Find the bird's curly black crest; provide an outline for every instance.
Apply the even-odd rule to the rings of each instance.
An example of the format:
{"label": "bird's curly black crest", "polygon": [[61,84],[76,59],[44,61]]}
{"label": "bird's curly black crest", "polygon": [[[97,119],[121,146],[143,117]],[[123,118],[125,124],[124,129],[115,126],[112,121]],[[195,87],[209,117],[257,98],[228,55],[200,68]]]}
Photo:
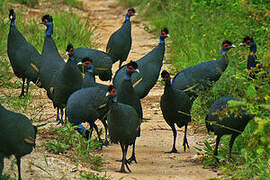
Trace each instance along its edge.
{"label": "bird's curly black crest", "polygon": [[243,43],[249,40],[252,42],[254,41],[252,37],[247,36],[243,38]]}
{"label": "bird's curly black crest", "polygon": [[161,74],[161,77],[164,78],[165,78],[166,75],[170,75],[168,74],[170,73],[165,70],[163,70]]}
{"label": "bird's curly black crest", "polygon": [[67,46],[66,51],[69,51],[72,47],[73,49],[73,46],[70,42]]}
{"label": "bird's curly black crest", "polygon": [[160,31],[162,32],[166,32],[164,33],[169,34],[169,32],[167,28],[165,28]]}
{"label": "bird's curly black crest", "polygon": [[127,12],[132,11],[134,13],[137,11],[133,8],[131,8],[127,10],[129,11]]}
{"label": "bird's curly black crest", "polygon": [[224,40],[226,41],[223,41],[222,45],[227,44],[232,45],[233,43],[228,40]]}
{"label": "bird's curly black crest", "polygon": [[138,65],[135,61],[131,61],[126,65],[128,66],[126,67],[131,66],[135,69],[139,68],[138,67]]}
{"label": "bird's curly black crest", "polygon": [[9,16],[10,16],[14,15],[15,11],[14,13],[14,9],[10,9],[9,12]]}
{"label": "bird's curly black crest", "polygon": [[42,18],[42,22],[47,19],[49,22],[52,22],[53,20],[52,16],[51,16],[48,14],[44,15]]}
{"label": "bird's curly black crest", "polygon": [[108,92],[110,92],[114,89],[116,88],[112,85],[109,85],[108,90]]}

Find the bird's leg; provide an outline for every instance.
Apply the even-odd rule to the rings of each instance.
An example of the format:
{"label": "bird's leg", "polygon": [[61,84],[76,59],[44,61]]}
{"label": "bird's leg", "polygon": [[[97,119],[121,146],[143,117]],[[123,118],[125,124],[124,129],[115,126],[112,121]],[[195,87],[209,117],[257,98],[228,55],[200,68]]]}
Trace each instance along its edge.
{"label": "bird's leg", "polygon": [[64,123],[63,119],[64,113],[64,109],[62,108],[60,108],[61,113],[61,117],[60,122],[63,126]]}
{"label": "bird's leg", "polygon": [[103,144],[106,146],[110,145],[109,144],[107,132],[108,125],[107,124],[105,118],[100,121],[102,122],[105,129],[105,140]]}
{"label": "bird's leg", "polygon": [[229,158],[231,158],[231,153],[233,144],[235,140],[238,135],[239,134],[233,134],[231,137],[229,147]]}
{"label": "bird's leg", "polygon": [[131,163],[132,163],[133,160],[136,164],[137,162],[135,154],[135,144],[136,140],[134,140],[133,146],[132,155],[128,160],[129,165]]}
{"label": "bird's leg", "polygon": [[59,114],[59,108],[57,106],[57,116],[56,121],[59,122],[60,121]]}
{"label": "bird's leg", "polygon": [[187,128],[188,124],[186,124],[185,127],[185,131],[183,143],[184,149],[185,152],[186,150],[186,144],[189,150],[189,146],[186,135],[187,135]]}
{"label": "bird's leg", "polygon": [[98,136],[99,142],[103,144],[103,142],[100,136],[97,125],[94,123],[93,122],[93,126]]}
{"label": "bird's leg", "polygon": [[128,145],[125,145],[125,157],[124,161],[125,159],[125,164],[129,172],[131,172],[131,171],[128,165],[128,161],[127,161],[126,157],[128,150]]}
{"label": "bird's leg", "polygon": [[119,70],[121,66],[123,62],[123,60],[122,62],[120,58],[119,66]]}
{"label": "bird's leg", "polygon": [[67,123],[67,113],[65,108],[65,122],[63,123]]}
{"label": "bird's leg", "polygon": [[122,163],[121,167],[120,172],[126,173],[125,168],[125,156],[126,158],[125,148],[123,144],[121,142],[120,144],[122,152]]}
{"label": "bird's leg", "polygon": [[[216,142],[215,150],[214,151],[214,155],[217,156],[218,154],[218,148],[220,141],[220,140],[222,136],[221,135],[217,135]],[[216,158],[217,162],[219,162],[218,158]]]}
{"label": "bird's leg", "polygon": [[0,152],[0,178],[1,180],[2,173],[4,166],[4,157]]}
{"label": "bird's leg", "polygon": [[30,81],[30,79],[27,79],[27,83],[26,92],[25,94],[27,94],[29,89]]}
{"label": "bird's leg", "polygon": [[18,180],[21,180],[21,158],[16,156],[17,163],[18,173]]}
{"label": "bird's leg", "polygon": [[177,151],[175,145],[176,147],[175,143],[176,143],[177,132],[174,124],[170,125],[171,129],[172,128],[174,138],[173,136],[173,147],[171,151],[166,153],[177,153]]}
{"label": "bird's leg", "polygon": [[25,77],[22,78],[23,83],[22,84],[22,88],[21,93],[19,97],[23,97],[24,95],[24,87],[25,81]]}

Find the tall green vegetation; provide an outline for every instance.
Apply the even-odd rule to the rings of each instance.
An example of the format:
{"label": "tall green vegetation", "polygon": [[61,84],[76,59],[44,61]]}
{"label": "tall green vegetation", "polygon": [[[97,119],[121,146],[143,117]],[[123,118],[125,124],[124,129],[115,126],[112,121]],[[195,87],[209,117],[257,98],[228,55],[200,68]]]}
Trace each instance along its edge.
{"label": "tall green vegetation", "polygon": [[[171,62],[175,67],[179,71],[196,64],[207,61],[220,58],[221,41],[228,39],[237,45],[241,42],[243,37],[248,35],[253,37],[258,47],[257,56],[260,62],[262,62],[265,70],[269,73],[270,61],[270,4],[268,0],[239,0],[235,1],[231,0],[226,1],[220,0],[194,0],[188,1],[180,0],[118,0],[122,3],[129,7],[134,6],[144,19],[150,21],[151,29],[146,25],[146,29],[151,30],[158,31],[163,27],[168,27],[171,37],[167,48],[169,53],[167,60]],[[223,170],[228,173],[228,178],[251,179],[249,178],[262,179],[269,177],[270,173],[270,111],[270,77],[262,78],[260,74],[257,80],[248,80],[248,73],[246,69],[247,57],[249,52],[248,48],[239,47],[228,52],[230,62],[228,67],[220,79],[210,91],[201,95],[195,102],[193,108],[193,122],[198,123],[202,123],[211,104],[218,98],[224,96],[231,96],[241,98],[256,117],[248,125],[242,135],[236,141],[232,152],[238,153],[236,163],[224,163]],[[226,150],[223,155],[228,154]]]}

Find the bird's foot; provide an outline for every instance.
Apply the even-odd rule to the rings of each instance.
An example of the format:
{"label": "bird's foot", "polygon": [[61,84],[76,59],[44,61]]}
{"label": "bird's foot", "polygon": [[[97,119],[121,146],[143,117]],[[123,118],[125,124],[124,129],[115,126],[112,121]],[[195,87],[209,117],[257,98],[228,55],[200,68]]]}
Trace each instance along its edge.
{"label": "bird's foot", "polygon": [[133,160],[137,165],[137,161],[135,155],[132,155],[127,161],[128,164],[131,164]]}
{"label": "bird's foot", "polygon": [[164,152],[167,153],[178,153],[178,151],[174,148],[169,152]]}

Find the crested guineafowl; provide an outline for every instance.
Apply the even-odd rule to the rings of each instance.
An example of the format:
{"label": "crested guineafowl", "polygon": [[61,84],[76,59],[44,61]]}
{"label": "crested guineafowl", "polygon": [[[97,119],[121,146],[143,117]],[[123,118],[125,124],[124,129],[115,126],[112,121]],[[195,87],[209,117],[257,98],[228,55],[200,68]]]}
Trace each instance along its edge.
{"label": "crested guineafowl", "polygon": [[22,86],[22,90],[20,96],[24,96],[24,89],[25,79],[27,83],[26,92],[27,93],[28,92],[30,81],[31,81],[40,87],[41,87],[39,76],[40,66],[40,55],[38,51],[28,42],[26,40],[23,35],[19,32],[15,26],[15,13],[13,9],[11,9],[9,13],[10,23],[10,27],[8,36],[7,49],[8,56],[15,75],[19,78],[22,78],[23,81]]}
{"label": "crested guineafowl", "polygon": [[256,79],[256,73],[260,72],[258,71],[253,71],[252,69],[257,67],[257,68],[261,69],[262,67],[262,66],[258,60],[257,62],[256,50],[257,52],[257,46],[252,37],[247,36],[244,38],[243,39],[242,43],[238,44],[241,46],[245,46],[248,45],[250,49],[250,51],[248,57],[247,65],[247,69],[249,72],[249,77],[252,79]]}
{"label": "crested guineafowl", "polygon": [[77,91],[72,94],[69,98],[67,102],[66,113],[69,122],[73,125],[79,125],[78,129],[79,133],[89,138],[89,131],[87,130],[81,125],[80,124],[84,122],[88,122],[90,126],[91,131],[90,132],[90,138],[91,138],[92,131],[94,127],[98,135],[99,140],[102,141],[98,132],[98,128],[95,123],[96,120],[99,119],[101,120],[105,128],[105,143],[107,143],[107,131],[106,114],[108,111],[108,109],[106,105],[106,99],[105,94],[106,96],[107,89],[105,90],[98,87],[91,87],[87,88],[84,88]]}
{"label": "crested guineafowl", "polygon": [[53,96],[52,94],[53,88],[51,85],[55,75],[58,72],[64,67],[65,63],[65,62],[62,58],[58,52],[57,48],[53,39],[51,36],[53,33],[53,21],[52,17],[48,15],[44,15],[42,18],[42,24],[46,25],[47,27],[45,34],[45,38],[42,52],[41,57],[40,79],[43,87],[47,92],[48,97],[52,100],[53,100]]}
{"label": "crested guineafowl", "polygon": [[229,157],[231,157],[231,153],[233,144],[236,137],[242,133],[248,123],[254,116],[247,113],[247,111],[240,108],[239,108],[238,112],[231,112],[230,109],[231,109],[228,105],[229,100],[230,101],[240,101],[235,98],[231,97],[222,97],[214,102],[211,106],[205,120],[208,132],[214,132],[215,135],[217,135],[216,142],[215,150],[214,151],[214,155],[218,155],[218,147],[220,140],[223,135],[232,135],[231,138],[229,146]]}
{"label": "crested guineafowl", "polygon": [[106,95],[108,98],[107,106],[109,107],[109,110],[107,118],[108,118],[108,124],[109,136],[112,142],[115,143],[120,143],[120,144],[122,151],[122,163],[121,167],[120,172],[126,172],[125,169],[125,165],[129,171],[130,171],[126,157],[128,149],[128,146],[134,144],[135,141],[138,134],[138,130],[140,125],[139,119],[136,111],[132,106],[125,104],[124,104],[117,102],[116,94],[116,90],[113,86],[109,86],[108,91]]}
{"label": "crested guineafowl", "polygon": [[103,84],[97,83],[96,82],[94,73],[95,69],[94,65],[93,64],[92,60],[87,57],[83,59],[82,58],[81,62],[77,63],[78,65],[82,65],[84,68],[85,66],[83,83],[82,88],[94,87],[98,87],[106,91],[108,88],[108,86]]}
{"label": "crested guineafowl", "polygon": [[51,84],[53,88],[52,93],[54,106],[60,109],[61,111],[61,117],[60,122],[63,123],[63,110],[65,107],[68,99],[71,94],[81,88],[83,84],[83,80],[82,75],[74,60],[73,53],[73,48],[71,48],[68,53],[69,58],[63,68],[54,75],[54,79]]}
{"label": "crested guineafowl", "polygon": [[16,157],[18,170],[18,179],[21,180],[21,158],[25,155],[31,153],[35,144],[37,129],[36,127],[32,125],[31,121],[24,115],[10,111],[6,109],[0,104],[0,160],[0,180],[4,166],[4,158],[13,155]]}
{"label": "crested guineafowl", "polygon": [[165,86],[163,95],[161,96],[160,105],[162,112],[164,118],[167,123],[172,129],[174,138],[173,139],[173,147],[170,153],[177,153],[176,149],[175,144],[177,133],[175,126],[176,123],[179,128],[185,126],[185,132],[183,141],[184,151],[186,151],[186,144],[189,149],[188,141],[186,136],[187,132],[188,123],[191,122],[191,117],[190,110],[191,112],[192,103],[188,95],[184,92],[180,90],[174,89],[171,84],[171,80],[170,75],[165,69],[161,74],[161,76],[165,82]]}
{"label": "crested guineafowl", "polygon": [[187,93],[193,102],[198,96],[198,91],[205,90],[207,90],[213,86],[214,82],[215,82],[220,78],[222,74],[226,69],[228,65],[229,61],[229,59],[226,53],[230,49],[235,47],[230,41],[226,40],[225,39],[222,44],[221,52],[222,58],[218,60],[209,61],[198,64],[185,69],[179,72],[174,78],[172,84],[173,88],[175,88],[183,91]]}
{"label": "crested guineafowl", "polygon": [[[78,49],[74,49],[74,54],[73,56],[76,63],[78,63],[82,61],[82,59],[86,58],[86,57],[92,60],[93,66],[94,64],[95,70],[94,75],[98,75],[101,80],[103,81],[107,81],[112,79],[112,70],[111,72],[112,65],[112,61],[111,57],[104,52],[98,50],[87,48],[76,48]],[[70,43],[67,47],[66,51],[68,52],[72,46]],[[80,69],[81,71],[85,71],[81,68]]]}
{"label": "crested guineafowl", "polygon": [[[160,43],[150,52],[146,55],[140,59],[136,61],[137,62],[140,73],[133,73],[131,77],[131,81],[135,90],[136,94],[138,95],[140,99],[146,97],[149,92],[156,83],[158,79],[162,65],[163,65],[163,61],[165,50],[165,40],[169,35],[168,29],[166,28],[165,28],[161,30],[160,39]],[[127,68],[127,66],[122,66],[116,73],[114,77],[113,82],[114,86],[118,89],[125,76]]]}
{"label": "crested guineafowl", "polygon": [[123,62],[127,59],[129,52],[131,48],[132,43],[131,30],[131,24],[130,20],[131,16],[137,15],[135,9],[131,8],[132,9],[128,9],[128,11],[125,17],[125,20],[121,28],[116,31],[111,35],[107,44],[106,51],[112,58],[113,62],[114,63],[120,60],[119,67],[120,68]]}
{"label": "crested guineafowl", "polygon": [[[132,106],[136,111],[139,119],[140,119],[140,124],[143,117],[143,113],[141,104],[140,99],[135,92],[131,82],[131,75],[135,72],[139,72],[137,63],[131,61],[131,62],[127,64],[127,69],[126,74],[118,90],[117,91],[117,98],[118,102]],[[133,161],[137,163],[135,153],[135,143],[134,141],[132,154],[131,158],[128,159],[129,163]],[[138,138],[140,135],[140,127],[138,130]]]}

